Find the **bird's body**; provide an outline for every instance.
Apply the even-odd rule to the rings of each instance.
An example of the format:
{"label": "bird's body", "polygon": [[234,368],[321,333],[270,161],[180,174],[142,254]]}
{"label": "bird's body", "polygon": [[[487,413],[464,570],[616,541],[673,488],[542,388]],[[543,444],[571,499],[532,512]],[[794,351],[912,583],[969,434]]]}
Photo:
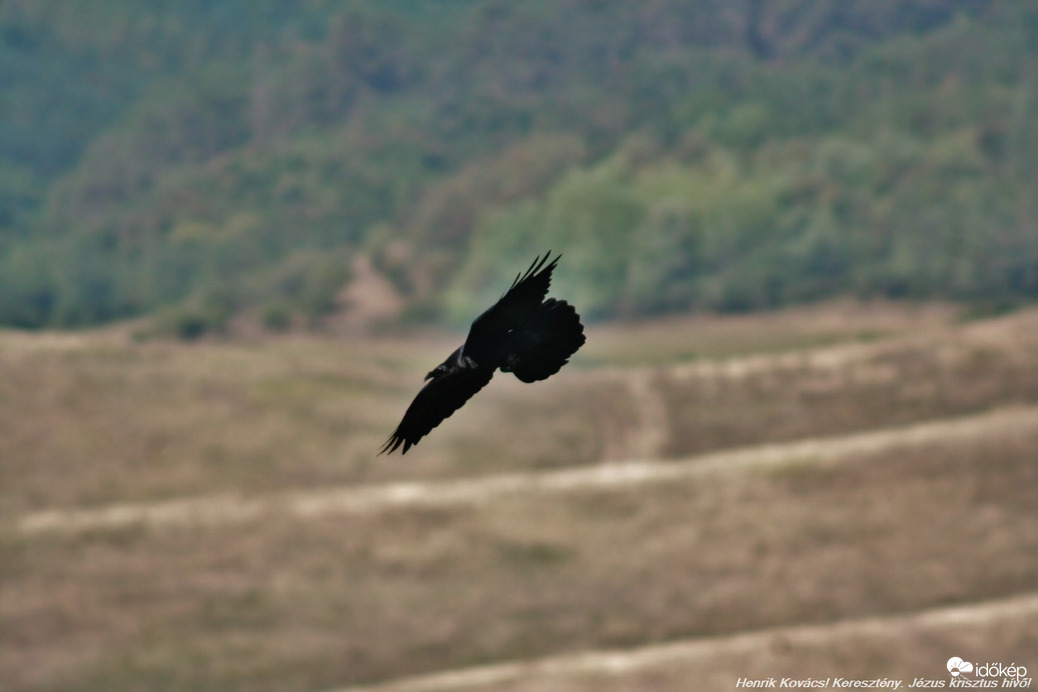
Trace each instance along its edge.
{"label": "bird's body", "polygon": [[426,376],[427,382],[407,410],[402,421],[379,452],[391,452],[403,446],[403,454],[487,384],[497,369],[508,372],[527,383],[544,379],[556,373],[585,342],[582,323],[574,308],[564,301],[545,298],[559,257],[548,263],[550,252],[542,258],[538,257],[524,274],[518,276],[502,298],[473,322],[465,343]]}

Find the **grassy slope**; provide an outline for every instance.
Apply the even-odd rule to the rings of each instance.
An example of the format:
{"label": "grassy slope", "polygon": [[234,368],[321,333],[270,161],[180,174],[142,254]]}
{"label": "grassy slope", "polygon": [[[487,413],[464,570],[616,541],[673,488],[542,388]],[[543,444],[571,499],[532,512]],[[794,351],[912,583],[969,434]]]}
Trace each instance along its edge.
{"label": "grassy slope", "polygon": [[[947,444],[938,441],[855,456],[842,463],[551,496],[523,493],[488,504],[295,518],[273,514],[242,524],[91,531],[84,534],[27,536],[1,523],[0,687],[17,689],[227,689],[309,689],[601,647],[630,647],[686,637],[709,637],[790,624],[825,623],[1035,592],[1036,434],[1022,429],[1018,434]],[[112,333],[78,336],[0,335],[2,517],[13,518],[33,511],[235,492],[247,495],[404,479],[466,477],[503,471],[586,464],[658,445],[664,456],[860,430],[1038,402],[1034,315],[954,327],[943,314],[840,308],[766,317],[601,329],[567,376],[528,389],[503,379],[405,458],[370,456],[412,393],[419,376],[452,342],[446,338],[359,340],[286,339],[251,343],[133,344]],[[638,397],[657,397],[671,416],[647,437]],[[799,670],[791,653],[789,675],[820,670],[806,650]],[[694,672],[658,671],[662,685]],[[922,649],[907,641],[902,660],[917,660]],[[652,345],[645,357],[632,344]]]}

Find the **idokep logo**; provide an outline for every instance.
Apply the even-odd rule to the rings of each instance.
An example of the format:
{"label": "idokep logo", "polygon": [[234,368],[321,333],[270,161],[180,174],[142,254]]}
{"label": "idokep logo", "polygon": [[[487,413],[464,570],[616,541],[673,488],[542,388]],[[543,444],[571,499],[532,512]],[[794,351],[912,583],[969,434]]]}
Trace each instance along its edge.
{"label": "idokep logo", "polygon": [[955,677],[960,675],[960,673],[968,673],[973,671],[974,667],[972,663],[965,661],[961,658],[957,657],[952,657],[947,662],[947,669],[952,676]]}
{"label": "idokep logo", "polygon": [[[977,687],[1003,687],[1030,688],[1032,683],[1032,678],[1028,676],[1028,667],[1021,665],[1017,665],[1013,662],[1007,665],[999,662],[980,663],[974,664],[957,657],[953,657],[947,660],[946,667],[952,678],[948,685],[952,687],[964,686]],[[970,673],[970,677],[959,677],[965,673]],[[1001,680],[1001,686],[997,683]]]}

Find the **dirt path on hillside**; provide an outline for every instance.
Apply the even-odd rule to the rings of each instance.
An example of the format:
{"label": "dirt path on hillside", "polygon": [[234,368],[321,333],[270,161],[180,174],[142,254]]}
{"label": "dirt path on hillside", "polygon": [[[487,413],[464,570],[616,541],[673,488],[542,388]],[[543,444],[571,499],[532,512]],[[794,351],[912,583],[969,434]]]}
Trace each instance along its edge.
{"label": "dirt path on hillside", "polygon": [[634,367],[610,371],[605,377],[611,378],[625,388],[631,404],[630,409],[634,414],[633,418],[608,431],[604,438],[603,460],[610,461],[621,459],[650,459],[660,457],[670,437],[669,418],[665,400],[660,389],[658,380],[660,369],[653,367]]}
{"label": "dirt path on hillside", "polygon": [[625,461],[561,470],[504,474],[482,478],[432,482],[405,482],[245,498],[233,495],[196,497],[146,504],[120,504],[95,509],[42,511],[25,515],[15,521],[16,532],[26,535],[120,529],[128,526],[171,527],[190,525],[215,525],[247,522],[270,514],[302,518],[339,513],[375,512],[397,508],[481,503],[509,493],[566,492],[660,482],[706,474],[729,473],[799,463],[827,463],[854,456],[910,446],[970,440],[987,436],[1007,436],[1038,428],[1038,407],[1017,407],[971,416],[858,433],[845,436],[799,440],[710,453],[676,461]]}
{"label": "dirt path on hillside", "polygon": [[[885,649],[896,656],[898,643],[904,638],[947,640],[949,631],[962,633],[968,642],[970,633],[989,628],[1020,631],[1038,618],[1038,594],[1029,594],[1008,599],[892,616],[850,620],[831,624],[782,627],[721,637],[687,640],[620,651],[592,651],[525,662],[504,663],[398,680],[374,686],[347,688],[338,692],[435,692],[449,690],[512,689],[545,689],[560,690],[643,689],[636,681],[638,675],[657,669],[676,668],[687,673],[683,682],[695,679],[697,689],[733,689],[738,676],[794,675],[796,680],[809,675],[781,670],[782,652],[803,651],[826,654],[852,652]],[[948,680],[942,667],[949,656],[969,653],[952,649],[920,664],[909,676]],[[884,668],[872,668],[869,679],[882,679],[889,676],[903,681],[902,690],[913,678],[898,678],[889,661]],[[1021,661],[1013,661],[1027,667],[1032,677],[1037,660]],[[652,678],[654,689],[670,688],[658,677]]]}

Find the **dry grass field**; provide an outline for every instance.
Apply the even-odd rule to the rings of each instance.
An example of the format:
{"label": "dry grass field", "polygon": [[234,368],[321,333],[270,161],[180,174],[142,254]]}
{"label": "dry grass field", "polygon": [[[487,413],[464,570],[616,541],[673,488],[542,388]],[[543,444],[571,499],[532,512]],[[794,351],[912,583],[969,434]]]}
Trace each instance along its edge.
{"label": "dry grass field", "polygon": [[502,375],[407,456],[374,457],[429,369],[451,350],[458,335],[304,336],[182,343],[133,341],[127,329],[71,334],[0,333],[0,690],[449,690],[732,690],[739,676],[946,678],[948,657],[1038,667],[1038,311],[963,323],[948,308],[837,304],[759,316],[678,319],[590,328],[588,345],[560,375],[531,387]]}

